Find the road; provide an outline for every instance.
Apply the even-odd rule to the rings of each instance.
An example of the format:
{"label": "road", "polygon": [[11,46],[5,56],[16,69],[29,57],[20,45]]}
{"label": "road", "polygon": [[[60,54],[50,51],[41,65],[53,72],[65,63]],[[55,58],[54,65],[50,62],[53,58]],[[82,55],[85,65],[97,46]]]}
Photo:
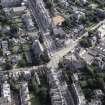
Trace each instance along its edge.
{"label": "road", "polygon": [[[50,61],[47,65],[48,68],[57,68],[59,62],[61,58],[67,54],[67,53],[72,52],[73,52],[75,48],[78,44],[80,40],[81,39],[85,36],[88,36],[88,32],[87,32],[82,35],[76,40],[75,41],[71,41],[71,43],[69,45],[58,51],[53,54]],[[96,29],[97,28],[102,24],[105,23],[105,18],[104,20],[100,22],[91,29],[92,30]]]}
{"label": "road", "polygon": [[46,65],[41,65],[39,66],[34,66],[21,68],[14,69],[2,71],[0,71],[0,73],[13,73],[26,71],[34,71],[32,70],[36,71],[43,68],[46,68]]}
{"label": "road", "polygon": [[[88,34],[88,32],[87,32],[85,33],[82,35],[81,34],[81,38],[80,36],[77,40],[73,41],[71,41],[71,43],[67,46],[56,52],[52,54],[51,59],[49,63],[47,65],[48,68],[57,68],[59,61],[59,60],[69,52],[71,51],[72,53],[73,51],[78,44],[79,40],[84,36],[87,36]],[[39,68],[44,67],[46,67],[42,65],[40,66],[34,66],[27,68],[29,67],[23,68],[15,69],[4,71],[0,71],[1,72],[5,73],[8,72],[16,72],[20,71],[20,72],[24,71],[28,71],[37,70]],[[96,29],[98,27],[103,23],[105,22],[105,20],[102,21],[93,27],[92,30]]]}
{"label": "road", "polygon": [[[77,40],[73,41],[73,39],[70,44],[67,46],[56,52],[52,54],[51,59],[49,63],[47,65],[48,68],[57,68],[59,61],[59,60],[69,52],[71,51],[72,53],[73,51],[78,44],[79,40],[84,36],[87,36],[88,34],[88,32],[87,32],[85,33],[82,35],[81,34],[81,38],[80,36]],[[0,71],[1,72],[5,73],[8,72],[16,72],[21,71],[19,72],[23,71],[27,71],[36,70],[39,68],[44,67],[46,66],[43,65],[39,66],[34,66],[27,68],[29,67],[23,68],[15,69],[4,71]],[[98,27],[103,23],[105,22],[105,20],[102,21],[93,27],[92,30],[96,29]]]}

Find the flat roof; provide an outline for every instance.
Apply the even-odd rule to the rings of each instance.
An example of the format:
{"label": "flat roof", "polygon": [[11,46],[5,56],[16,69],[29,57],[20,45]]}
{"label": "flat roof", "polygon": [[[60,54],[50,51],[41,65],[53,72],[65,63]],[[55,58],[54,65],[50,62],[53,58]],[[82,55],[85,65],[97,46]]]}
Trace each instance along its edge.
{"label": "flat roof", "polygon": [[10,87],[10,83],[9,85],[6,81],[4,84],[3,82],[2,89],[2,93],[3,97],[7,98],[10,103],[11,101],[11,94]]}

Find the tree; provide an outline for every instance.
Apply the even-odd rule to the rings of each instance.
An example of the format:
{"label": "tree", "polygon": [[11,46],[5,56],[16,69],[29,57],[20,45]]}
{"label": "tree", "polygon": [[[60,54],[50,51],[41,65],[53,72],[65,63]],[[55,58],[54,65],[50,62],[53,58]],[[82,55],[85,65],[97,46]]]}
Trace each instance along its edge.
{"label": "tree", "polygon": [[26,65],[26,63],[24,59],[22,61],[21,59],[18,63],[18,67],[25,67]]}
{"label": "tree", "polygon": [[40,87],[40,90],[38,94],[41,101],[42,99],[42,102],[41,103],[46,105],[48,100],[47,101],[48,95],[48,91],[46,87]]}
{"label": "tree", "polygon": [[105,83],[103,79],[104,78],[97,78],[96,81],[97,79],[97,83],[99,87],[99,88],[103,89],[105,93]]}
{"label": "tree", "polygon": [[97,88],[97,85],[99,84],[97,84],[95,79],[89,79],[87,80],[88,86],[89,88],[93,89]]}
{"label": "tree", "polygon": [[81,47],[88,48],[92,46],[91,41],[89,38],[85,37],[84,37],[80,40],[79,44],[80,42]]}
{"label": "tree", "polygon": [[94,73],[94,68],[89,65],[86,66],[87,73],[93,77],[95,76]]}
{"label": "tree", "polygon": [[10,28],[11,35],[12,34],[14,35],[17,34],[18,30],[18,28],[14,25],[13,24]]}

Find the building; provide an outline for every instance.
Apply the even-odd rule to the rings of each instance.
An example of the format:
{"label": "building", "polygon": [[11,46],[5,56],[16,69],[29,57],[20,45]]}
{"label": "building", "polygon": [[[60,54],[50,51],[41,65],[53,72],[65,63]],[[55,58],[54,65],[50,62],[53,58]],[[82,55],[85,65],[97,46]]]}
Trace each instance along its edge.
{"label": "building", "polygon": [[76,73],[74,73],[71,77],[72,81],[74,82],[78,82],[79,80],[78,74]]}
{"label": "building", "polygon": [[81,4],[82,3],[84,5],[88,3],[88,1],[86,0],[79,0]]}
{"label": "building", "polygon": [[1,83],[4,79],[4,73],[0,73],[0,81]]}
{"label": "building", "polygon": [[102,101],[101,100],[93,99],[92,98],[91,103],[90,101],[88,105],[102,105]]}
{"label": "building", "polygon": [[[96,55],[95,54],[97,53],[92,52],[92,55],[90,50],[86,51],[85,49],[81,49],[79,53],[79,55],[87,64],[91,65],[93,63],[94,59],[94,58]],[[94,57],[93,55],[94,53]]]}
{"label": "building", "polygon": [[30,15],[31,14],[26,14],[22,15],[22,20],[25,26],[28,31],[32,31],[34,28],[34,24]]}
{"label": "building", "polygon": [[63,73],[61,72],[59,72],[53,69],[50,70],[52,71],[49,71],[47,75],[49,83],[50,89],[50,93],[51,101],[52,105],[75,105],[70,92],[68,89],[68,87],[66,83],[63,79],[61,74]]}
{"label": "building", "polygon": [[30,6],[32,10],[33,17],[34,17],[39,27],[40,30],[41,28],[41,31],[45,33],[48,32],[48,31],[51,26],[51,20],[50,16],[48,12],[45,8],[45,6],[43,0],[29,0]]}
{"label": "building", "polygon": [[105,44],[104,46],[105,43],[104,43],[102,44],[101,44],[97,46],[94,48],[92,49],[98,54],[100,54],[105,56]]}
{"label": "building", "polygon": [[86,105],[86,100],[83,92],[80,86],[79,81],[79,75],[76,73],[74,73],[71,77],[73,83],[71,84],[70,88],[71,92],[75,105]]}
{"label": "building", "polygon": [[55,26],[59,25],[63,25],[62,24],[64,21],[65,20],[64,17],[63,17],[59,15],[53,17],[53,22]]}
{"label": "building", "polygon": [[69,5],[68,1],[66,0],[58,0],[60,6],[64,8],[67,8]]}
{"label": "building", "polygon": [[105,57],[104,57],[101,55],[100,54],[97,58],[96,56],[93,63],[100,69],[98,70],[105,70]]}
{"label": "building", "polygon": [[101,25],[100,26],[97,30],[101,39],[105,37],[105,23],[104,23]]}
{"label": "building", "polygon": [[66,34],[62,28],[58,27],[54,27],[53,29],[53,33],[56,37],[63,38],[67,35]]}
{"label": "building", "polygon": [[15,7],[11,8],[12,13],[14,13],[16,15],[21,15],[25,13],[26,7],[27,6],[18,6],[20,7]]}
{"label": "building", "polygon": [[71,91],[72,95],[73,99],[74,99],[75,105],[86,105],[86,100],[81,88],[78,82],[75,83],[74,84],[73,82]]}
{"label": "building", "polygon": [[35,57],[36,56],[40,56],[44,51],[44,48],[43,47],[39,41],[40,40],[35,40],[33,43],[32,48],[34,52]]}
{"label": "building", "polygon": [[81,59],[80,57],[73,53],[71,53],[65,56],[64,57],[62,62],[61,60],[61,65],[64,67],[69,68],[74,70],[78,70],[82,68],[84,68],[85,64],[84,63]]}
{"label": "building", "polygon": [[2,32],[6,34],[10,32],[10,28],[11,29],[9,25],[4,25],[2,28]]}
{"label": "building", "polygon": [[24,71],[23,73],[22,71],[23,78],[28,81],[32,78],[31,76],[31,72],[29,71]]}
{"label": "building", "polygon": [[39,76],[37,72],[34,73],[36,81],[38,85],[42,85],[41,84]]}
{"label": "building", "polygon": [[95,99],[102,99],[104,96],[104,94],[102,90],[101,89],[98,89],[94,90]]}
{"label": "building", "polygon": [[4,11],[6,16],[9,18],[13,17],[12,16],[11,9],[9,8],[3,8]]}
{"label": "building", "polygon": [[11,102],[11,95],[10,84],[6,83],[8,82],[6,80],[2,85],[2,87],[1,85],[2,91],[1,90],[2,97],[3,97],[7,99],[10,104]]}
{"label": "building", "polygon": [[1,3],[3,7],[12,7],[21,5],[21,1],[23,0],[1,0]]}
{"label": "building", "polygon": [[9,49],[8,48],[8,41],[4,40],[6,41],[2,41],[2,49],[3,55],[9,55],[10,53]]}
{"label": "building", "polygon": [[90,64],[95,64],[100,70],[104,70],[105,68],[105,43],[102,43],[100,44],[95,47],[91,48],[87,50],[82,49],[79,53],[79,55],[87,64],[92,65]]}
{"label": "building", "polygon": [[99,6],[98,5],[93,3],[92,2],[89,6],[90,8],[95,9]]}
{"label": "building", "polygon": [[29,92],[28,87],[28,83],[26,82],[22,82],[21,85],[20,92],[21,104],[22,105],[31,105],[30,100]]}
{"label": "building", "polygon": [[76,19],[77,19],[77,22],[80,22],[82,18],[86,18],[85,15],[85,13],[81,11],[77,10],[78,11],[73,11],[76,13],[74,14]]}
{"label": "building", "polygon": [[9,103],[7,99],[8,98],[0,97],[0,98],[0,105],[11,105],[10,101]]}

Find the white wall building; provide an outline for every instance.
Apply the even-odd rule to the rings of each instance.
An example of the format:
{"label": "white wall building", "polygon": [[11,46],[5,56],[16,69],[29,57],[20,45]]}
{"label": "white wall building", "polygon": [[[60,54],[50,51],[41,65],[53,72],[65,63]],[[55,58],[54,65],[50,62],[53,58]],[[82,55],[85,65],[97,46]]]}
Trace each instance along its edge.
{"label": "white wall building", "polygon": [[23,0],[1,0],[1,3],[3,7],[11,7],[21,5],[21,1]]}
{"label": "white wall building", "polygon": [[8,82],[6,80],[4,84],[3,82],[2,89],[2,94],[1,92],[2,96],[2,97],[7,98],[8,102],[12,103],[11,102],[11,97],[10,84],[6,83]]}
{"label": "white wall building", "polygon": [[99,33],[100,38],[104,38],[105,36],[105,24],[102,24],[97,30]]}

